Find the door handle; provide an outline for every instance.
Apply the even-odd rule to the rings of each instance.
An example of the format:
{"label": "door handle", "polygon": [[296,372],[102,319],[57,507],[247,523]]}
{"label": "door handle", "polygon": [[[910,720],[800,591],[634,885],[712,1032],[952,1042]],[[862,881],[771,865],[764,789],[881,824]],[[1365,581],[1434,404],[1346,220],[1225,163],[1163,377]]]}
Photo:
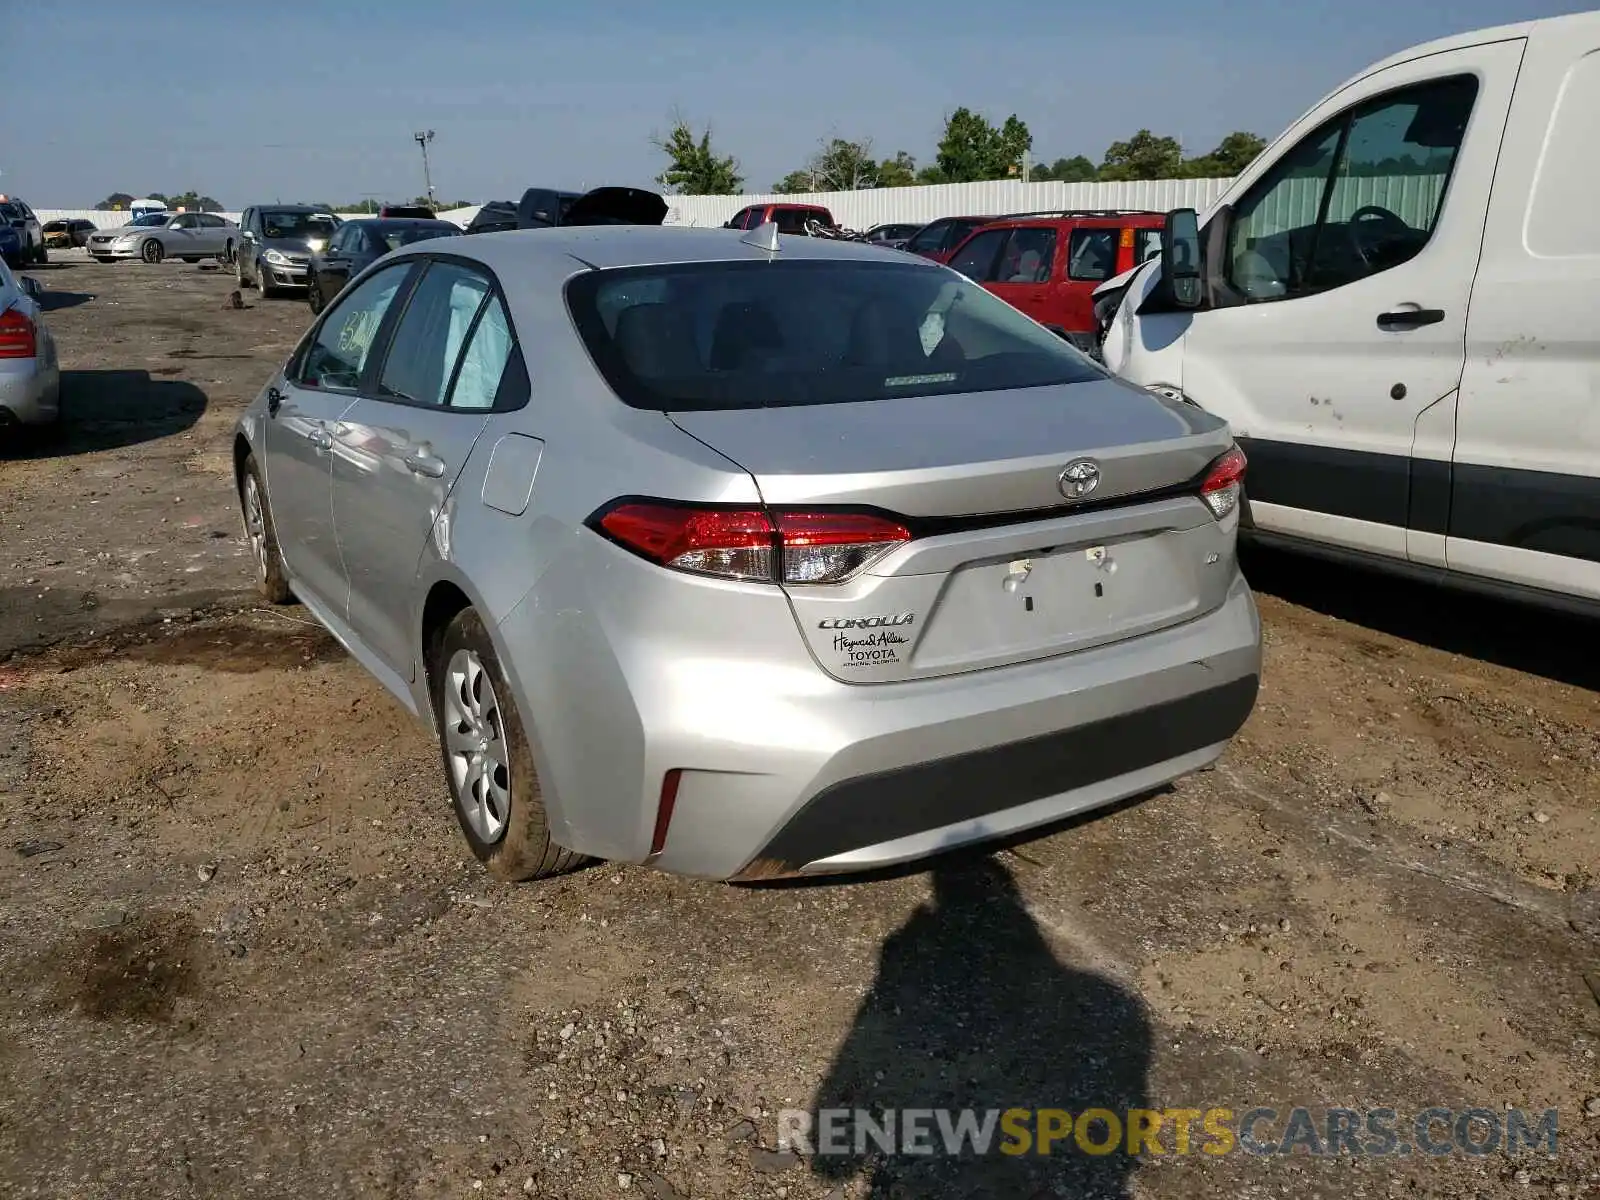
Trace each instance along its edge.
{"label": "door handle", "polygon": [[318,450],[326,450],[331,448],[334,440],[332,435],[325,429],[316,428],[308,431],[306,436]]}
{"label": "door handle", "polygon": [[1446,315],[1443,309],[1408,309],[1380,313],[1377,318],[1378,327],[1387,330],[1399,330],[1415,328],[1442,322]]}
{"label": "door handle", "polygon": [[404,460],[405,464],[413,473],[430,478],[440,478],[444,474],[446,465],[443,460],[427,453],[413,453],[405,456]]}

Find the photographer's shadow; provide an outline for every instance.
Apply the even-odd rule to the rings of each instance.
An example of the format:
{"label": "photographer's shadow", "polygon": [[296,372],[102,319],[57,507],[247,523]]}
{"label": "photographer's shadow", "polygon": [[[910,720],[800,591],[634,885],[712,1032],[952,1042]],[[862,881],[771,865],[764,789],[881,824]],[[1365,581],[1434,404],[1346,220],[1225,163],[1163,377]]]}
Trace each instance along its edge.
{"label": "photographer's shadow", "polygon": [[[972,1110],[980,1123],[991,1110],[1030,1109],[1026,1129],[1035,1130],[1033,1110],[1104,1108],[1124,1118],[1129,1108],[1146,1108],[1146,1080],[1151,1050],[1149,1027],[1139,1000],[1112,979],[1060,962],[1026,911],[1011,875],[992,858],[943,859],[933,871],[934,901],[921,907],[882,947],[878,976],[811,1106],[814,1113],[826,1109],[866,1110],[880,1122],[885,1110],[918,1109]],[[853,1131],[844,1139],[852,1152],[811,1158],[813,1174],[837,1183],[864,1173],[875,1197],[1030,1200],[1033,1196],[1124,1197],[1137,1160],[1124,1153],[1126,1142],[1109,1154],[1086,1154],[1070,1136],[1054,1144],[1050,1155],[1000,1153],[1001,1145],[1017,1143],[997,1121],[988,1153],[947,1154],[937,1121],[929,1121],[936,1154],[882,1156],[869,1138],[859,1154]],[[1109,1141],[1107,1127],[1096,1125],[1091,1145]]]}

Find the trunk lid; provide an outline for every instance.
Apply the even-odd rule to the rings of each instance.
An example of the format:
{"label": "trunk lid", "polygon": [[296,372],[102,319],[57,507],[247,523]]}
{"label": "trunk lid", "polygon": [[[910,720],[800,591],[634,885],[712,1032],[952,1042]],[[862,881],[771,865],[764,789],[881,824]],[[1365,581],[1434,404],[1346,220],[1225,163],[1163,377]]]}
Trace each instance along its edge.
{"label": "trunk lid", "polygon": [[[1085,649],[1193,619],[1223,603],[1232,576],[1234,525],[1217,522],[1191,485],[1232,442],[1226,424],[1200,410],[1112,380],[990,393],[896,398],[862,403],[672,413],[679,427],[749,471],[769,506],[799,509],[818,507],[877,510],[900,518],[914,537],[842,585],[784,585],[799,629],[824,671],[852,683],[889,682],[996,667]],[[1083,459],[1097,467],[1097,484],[1074,501],[1063,498],[1062,472]]]}

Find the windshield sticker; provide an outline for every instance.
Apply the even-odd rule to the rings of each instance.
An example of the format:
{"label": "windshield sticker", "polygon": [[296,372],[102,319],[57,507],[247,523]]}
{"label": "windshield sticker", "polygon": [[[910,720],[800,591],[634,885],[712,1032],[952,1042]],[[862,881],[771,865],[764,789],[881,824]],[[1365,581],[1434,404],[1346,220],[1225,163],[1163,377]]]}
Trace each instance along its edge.
{"label": "windshield sticker", "polygon": [[948,383],[955,382],[959,377],[957,373],[935,373],[926,374],[890,377],[884,380],[883,385],[886,388]]}

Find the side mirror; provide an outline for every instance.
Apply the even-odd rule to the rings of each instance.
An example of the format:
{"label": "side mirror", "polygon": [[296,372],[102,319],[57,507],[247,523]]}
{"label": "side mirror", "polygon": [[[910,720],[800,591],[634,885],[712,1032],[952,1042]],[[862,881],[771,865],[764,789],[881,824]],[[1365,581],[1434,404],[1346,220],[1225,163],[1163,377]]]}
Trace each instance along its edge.
{"label": "side mirror", "polygon": [[1197,309],[1202,304],[1202,266],[1201,243],[1197,214],[1191,207],[1171,210],[1164,220],[1161,262],[1163,277],[1173,302],[1178,308]]}
{"label": "side mirror", "polygon": [[43,289],[38,280],[30,276],[22,276],[17,280],[23,293],[36,303],[42,302]]}

